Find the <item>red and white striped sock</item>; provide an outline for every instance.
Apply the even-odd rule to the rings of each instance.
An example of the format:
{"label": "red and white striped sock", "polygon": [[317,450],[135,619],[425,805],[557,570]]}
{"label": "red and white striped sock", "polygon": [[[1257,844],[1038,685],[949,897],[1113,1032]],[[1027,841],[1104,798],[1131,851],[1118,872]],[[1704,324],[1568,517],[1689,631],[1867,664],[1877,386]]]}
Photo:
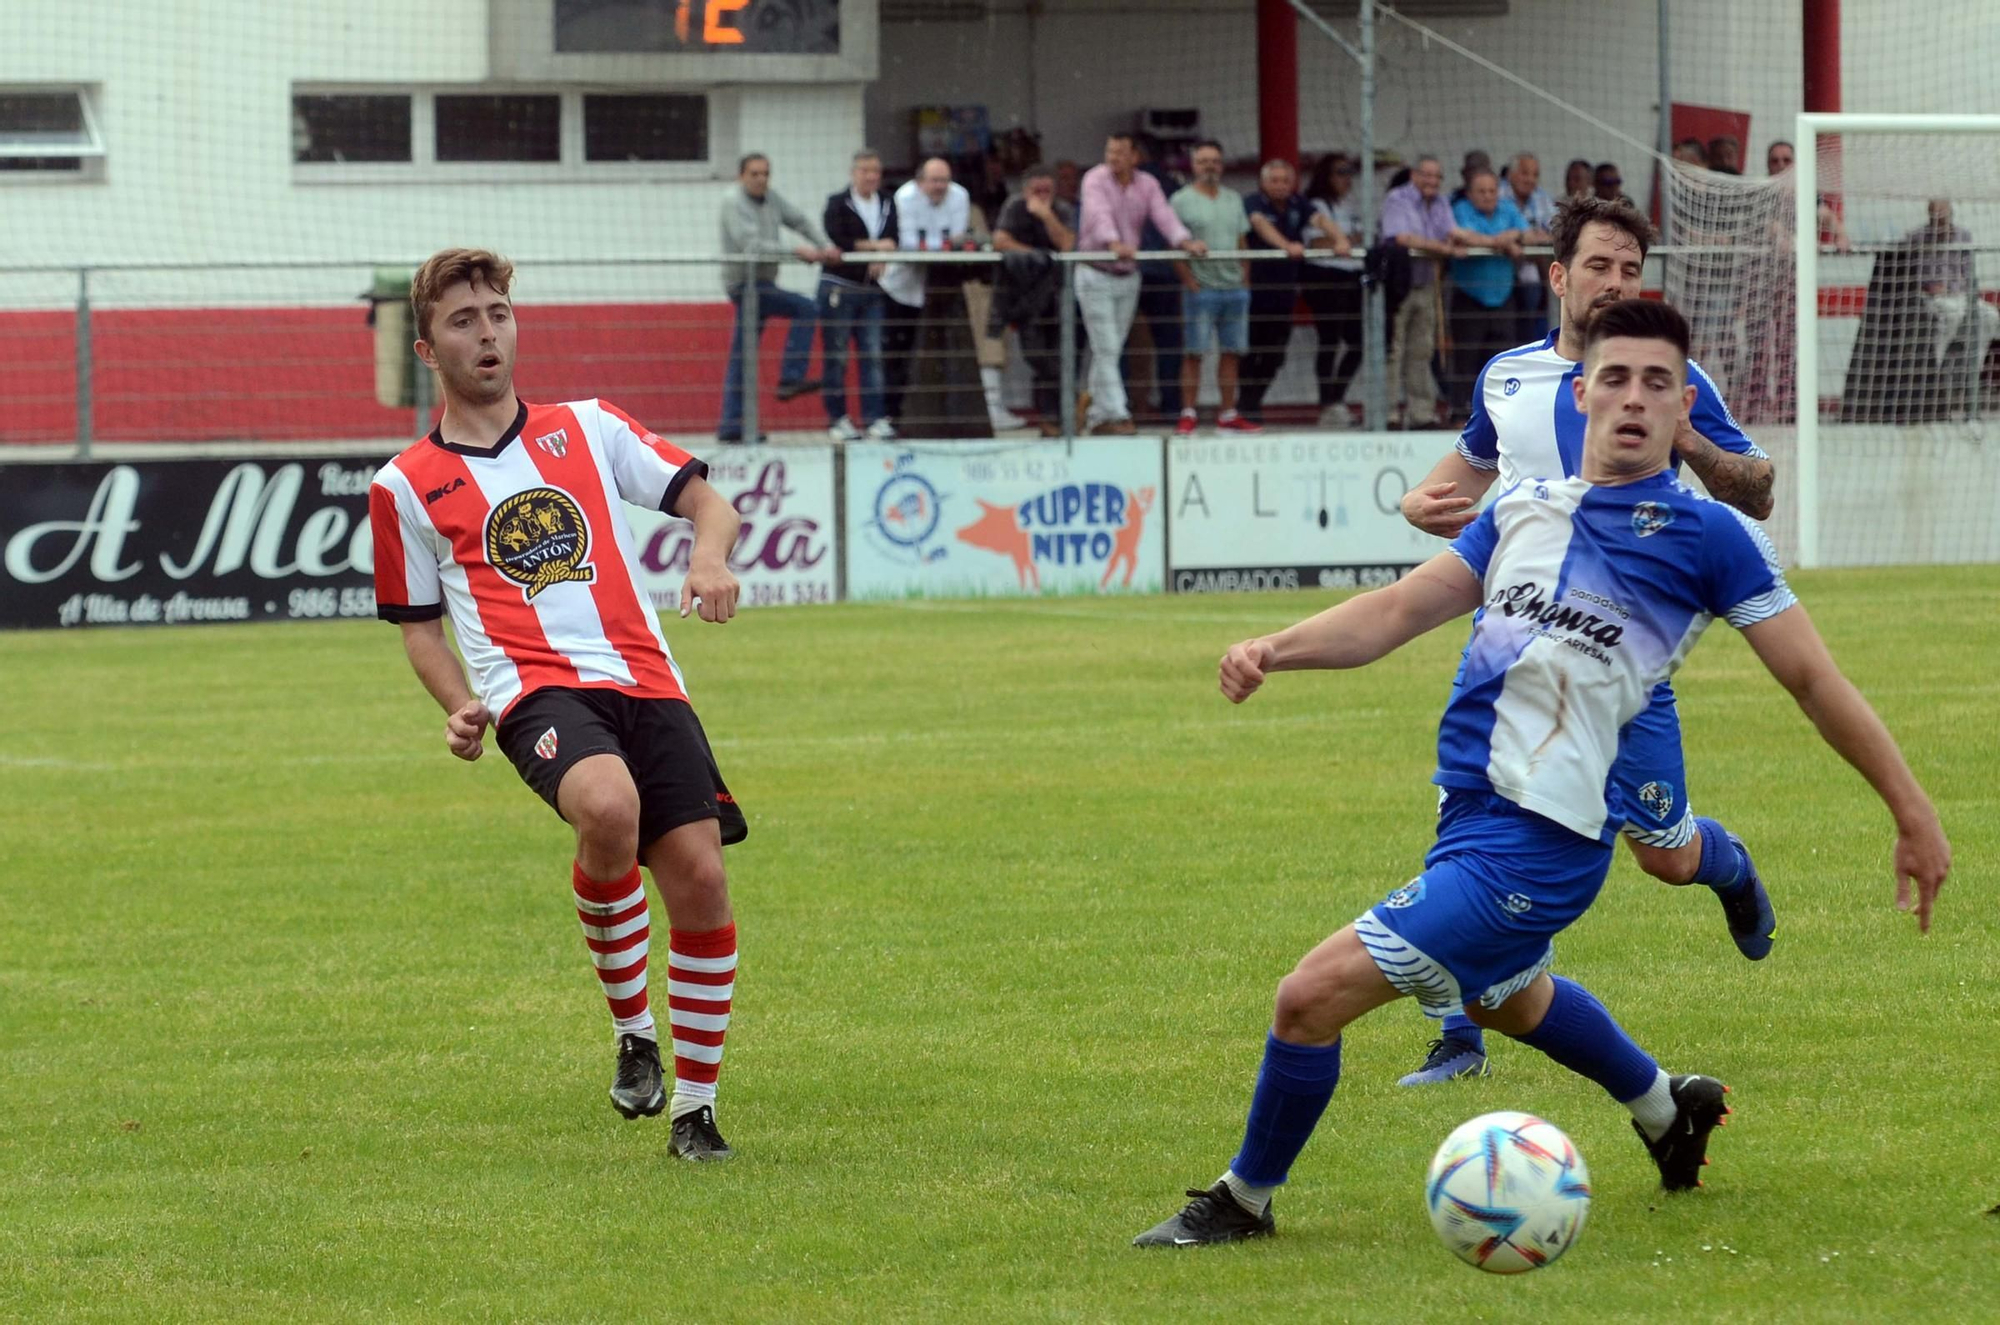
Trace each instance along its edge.
{"label": "red and white striped sock", "polygon": [[630,1035],[657,1040],[656,1022],[648,1003],[646,969],[650,930],[647,897],[637,863],[622,878],[607,882],[590,879],[579,864],[573,864],[573,892],[585,939],[612,1014],[615,1036]]}
{"label": "red and white striped sock", "polygon": [[699,933],[670,928],[668,1001],[674,1060],[674,1089],[669,1115],[676,1117],[713,1102],[733,995],[737,958],[736,927],[732,924]]}

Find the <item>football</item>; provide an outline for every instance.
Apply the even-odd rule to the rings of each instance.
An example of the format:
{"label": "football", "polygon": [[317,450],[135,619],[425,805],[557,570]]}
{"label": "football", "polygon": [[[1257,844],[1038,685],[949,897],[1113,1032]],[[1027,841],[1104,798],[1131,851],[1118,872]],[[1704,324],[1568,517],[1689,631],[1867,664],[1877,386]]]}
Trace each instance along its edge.
{"label": "football", "polygon": [[1587,1166],[1568,1136],[1552,1124],[1530,1114],[1504,1111],[1481,1115],[1459,1126],[1445,1139],[1432,1161],[1426,1185],[1426,1206],[1436,1235],[1453,1254],[1480,1270],[1509,1275],[1548,1266],[1565,1253],[1582,1232],[1591,1197]]}

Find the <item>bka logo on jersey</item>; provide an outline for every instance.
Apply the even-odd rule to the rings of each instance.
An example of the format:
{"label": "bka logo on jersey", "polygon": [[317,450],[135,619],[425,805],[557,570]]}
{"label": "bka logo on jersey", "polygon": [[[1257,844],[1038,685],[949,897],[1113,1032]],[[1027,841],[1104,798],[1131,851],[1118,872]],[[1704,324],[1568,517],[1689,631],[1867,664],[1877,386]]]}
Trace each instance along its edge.
{"label": "bka logo on jersey", "polygon": [[506,498],[490,512],[484,536],[488,560],[500,574],[524,588],[524,599],[530,601],[550,586],[568,582],[593,582],[595,570],[586,563],[589,549],[589,532],[578,504],[569,494],[553,488],[530,488]]}
{"label": "bka logo on jersey", "polygon": [[1632,525],[1635,534],[1641,538],[1649,536],[1667,527],[1673,522],[1674,514],[1671,508],[1660,503],[1647,501],[1639,503],[1633,508]]}
{"label": "bka logo on jersey", "polygon": [[536,437],[535,444],[554,457],[561,458],[566,454],[568,442],[566,430],[558,428],[555,432]]}
{"label": "bka logo on jersey", "polygon": [[1514,396],[1519,390],[1521,386],[1520,378],[1511,377],[1505,380],[1503,387],[1504,394],[1509,397]]}
{"label": "bka logo on jersey", "polygon": [[1643,785],[1638,791],[1638,796],[1644,808],[1658,820],[1664,823],[1674,808],[1674,794],[1671,788],[1656,781]]}
{"label": "bka logo on jersey", "polygon": [[427,506],[434,503],[444,497],[465,487],[467,483],[463,477],[456,477],[448,484],[427,491],[424,499]]}
{"label": "bka logo on jersey", "polygon": [[1419,903],[1423,898],[1425,890],[1424,880],[1420,877],[1391,892],[1382,904],[1391,909],[1404,909]]}
{"label": "bka logo on jersey", "polygon": [[558,736],[555,728],[551,727],[538,739],[534,747],[535,753],[544,760],[554,760],[558,747]]}

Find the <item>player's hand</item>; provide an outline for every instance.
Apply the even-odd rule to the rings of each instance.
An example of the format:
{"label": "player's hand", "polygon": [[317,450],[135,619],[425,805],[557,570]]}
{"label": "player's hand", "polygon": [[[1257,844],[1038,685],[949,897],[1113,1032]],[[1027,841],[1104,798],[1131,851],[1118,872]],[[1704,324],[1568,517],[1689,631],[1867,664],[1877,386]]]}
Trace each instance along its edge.
{"label": "player's hand", "polygon": [[1707,444],[1706,440],[1692,424],[1690,414],[1683,411],[1677,423],[1673,443],[1674,450],[1684,458],[1693,455],[1698,455]]}
{"label": "player's hand", "polygon": [[1232,703],[1241,703],[1260,688],[1275,657],[1275,648],[1268,640],[1257,638],[1244,641],[1232,646],[1221,660],[1219,668],[1219,683],[1221,691]]}
{"label": "player's hand", "polygon": [[491,722],[491,715],[483,703],[475,699],[468,701],[448,716],[446,726],[447,745],[453,755],[468,762],[477,760],[483,754],[482,734]]}
{"label": "player's hand", "polygon": [[740,589],[738,579],[720,562],[708,562],[699,559],[692,562],[682,588],[679,611],[682,618],[687,617],[698,601],[698,614],[701,620],[716,623],[725,623],[735,615]]}
{"label": "player's hand", "polygon": [[1443,538],[1452,538],[1478,517],[1471,508],[1476,504],[1474,499],[1452,496],[1458,485],[1454,482],[1446,482],[1410,490],[1402,500],[1401,508],[1406,521],[1420,530]]}
{"label": "player's hand", "polygon": [[1951,861],[1951,847],[1933,810],[1926,822],[1900,827],[1894,853],[1894,871],[1897,885],[1896,904],[1900,911],[1916,910],[1920,932],[1929,933],[1936,896],[1948,872]]}

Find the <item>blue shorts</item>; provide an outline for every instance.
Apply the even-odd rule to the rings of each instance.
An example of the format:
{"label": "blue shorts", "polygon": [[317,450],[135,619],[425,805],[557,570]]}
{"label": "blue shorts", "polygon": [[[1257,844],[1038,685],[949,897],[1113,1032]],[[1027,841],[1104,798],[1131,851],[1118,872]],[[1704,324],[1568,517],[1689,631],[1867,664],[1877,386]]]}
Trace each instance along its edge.
{"label": "blue shorts", "polygon": [[1580,917],[1597,896],[1608,872],[1612,850],[1487,792],[1451,790],[1440,811],[1438,839],[1426,857],[1426,870],[1357,919],[1354,928],[1378,967],[1395,988],[1418,999],[1427,1015],[1440,1018],[1474,1001],[1495,1008],[1536,979],[1553,961],[1552,937]]}
{"label": "blue shorts", "polygon": [[1182,291],[1185,328],[1184,353],[1199,357],[1219,347],[1222,353],[1242,355],[1248,351],[1248,319],[1250,296],[1247,288],[1229,289],[1198,289]]}
{"label": "blue shorts", "polygon": [[1614,819],[1623,817],[1625,835],[1645,845],[1670,848],[1686,845],[1696,834],[1695,820],[1687,801],[1681,736],[1676,703],[1671,687],[1666,682],[1656,687],[1649,704],[1620,734],[1620,749],[1607,783],[1607,806]]}

